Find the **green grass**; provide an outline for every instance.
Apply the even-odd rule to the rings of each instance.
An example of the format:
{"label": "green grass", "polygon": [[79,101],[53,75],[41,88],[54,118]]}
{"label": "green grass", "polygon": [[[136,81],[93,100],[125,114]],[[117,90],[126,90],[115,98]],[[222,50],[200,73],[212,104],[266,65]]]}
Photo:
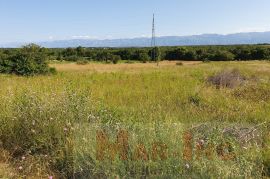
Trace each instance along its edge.
{"label": "green grass", "polygon": [[[1,122],[0,131],[0,146],[11,153],[15,163],[23,156],[33,157],[37,163],[35,168],[29,163],[24,165],[24,171],[19,171],[23,177],[38,169],[50,175],[70,177],[76,175],[77,177],[89,174],[96,177],[106,176],[110,178],[121,177],[167,177],[176,178],[180,177],[193,178],[199,177],[206,178],[257,178],[262,176],[262,168],[265,161],[269,164],[261,154],[268,156],[269,152],[264,152],[259,142],[256,147],[256,141],[248,145],[246,150],[233,138],[228,138],[221,133],[224,129],[235,126],[239,127],[243,126],[249,129],[263,123],[263,127],[269,125],[270,113],[270,97],[266,96],[270,94],[270,62],[213,62],[179,66],[175,65],[151,68],[139,68],[130,72],[121,70],[112,72],[72,71],[63,71],[54,76],[18,77],[10,75],[0,75],[0,118]],[[117,130],[123,129],[129,132],[129,155],[135,155],[138,144],[143,144],[148,152],[152,150],[153,141],[165,142],[168,149],[173,154],[176,149],[180,153],[184,150],[183,137],[184,132],[192,127],[204,123],[208,125],[207,129],[211,129],[207,135],[200,131],[194,131],[194,153],[196,148],[196,140],[206,135],[209,142],[217,147],[222,140],[230,142],[237,157],[232,160],[224,161],[214,152],[212,161],[205,158],[198,160],[194,157],[191,161],[182,160],[182,153],[178,157],[170,156],[165,160],[154,161],[150,160],[144,162],[130,159],[127,161],[119,160],[117,156],[115,161],[97,161],[96,156],[96,130],[106,129],[111,141],[116,141]],[[243,86],[233,89],[217,89],[206,81],[209,76],[228,68],[238,68],[242,74],[251,80]]]}

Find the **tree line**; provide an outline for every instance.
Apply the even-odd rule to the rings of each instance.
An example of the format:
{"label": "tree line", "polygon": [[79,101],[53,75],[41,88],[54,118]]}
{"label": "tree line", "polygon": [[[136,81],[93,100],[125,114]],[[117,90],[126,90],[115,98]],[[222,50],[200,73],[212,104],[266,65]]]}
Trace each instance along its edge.
{"label": "tree line", "polygon": [[111,62],[116,63],[121,60],[134,61],[144,62],[162,60],[182,60],[191,61],[195,60],[206,61],[222,61],[245,60],[263,60],[270,59],[270,46],[266,45],[237,45],[233,46],[199,46],[177,47],[156,47],[156,49],[148,48],[87,48],[79,47],[75,48],[57,49],[48,49],[48,55],[59,60],[72,61],[76,61],[82,59],[88,60],[99,61]]}
{"label": "tree line", "polygon": [[156,47],[155,49],[147,47],[143,48],[86,48],[82,47],[72,48],[44,48],[34,44],[30,44],[21,48],[4,48],[0,49],[0,73],[4,73],[25,74],[29,75],[47,73],[55,70],[48,68],[48,62],[51,60],[66,61],[81,62],[98,61],[108,63],[117,63],[122,60],[130,62],[134,61],[139,62],[147,62],[163,60],[180,60],[193,61],[197,60],[204,61],[228,61],[239,60],[237,61],[246,60],[265,60],[270,59],[270,46],[265,44],[259,45],[245,45],[223,46],[203,46],[169,47]]}
{"label": "tree line", "polygon": [[243,60],[264,60],[270,58],[270,46],[262,45],[241,45],[239,46],[203,46],[181,47],[158,47],[154,50],[155,54],[153,57],[153,49],[149,48],[86,48],[80,47],[74,48],[60,49],[56,50],[54,49],[50,49],[54,57],[56,55],[58,60],[75,61],[82,58],[87,59],[85,60],[103,61],[116,63],[120,60],[137,61],[143,62],[161,60],[185,60],[190,61],[194,60],[207,61],[220,61]]}
{"label": "tree line", "polygon": [[[142,48],[86,48],[82,47],[72,48],[43,48],[39,47],[39,50],[42,55],[45,55],[48,60],[56,60],[75,61],[83,59],[91,61],[97,61],[112,62],[116,63],[121,60],[136,61],[145,62],[149,61],[164,60],[185,60],[189,61],[196,60],[206,61],[204,60],[215,61],[220,61],[243,60],[264,60],[270,58],[270,46],[266,45],[237,45],[233,46],[198,46],[176,47],[156,47],[154,58],[153,55],[153,49],[148,47]],[[25,48],[19,48],[17,49],[0,49],[0,55],[2,56],[14,54],[19,52]]]}

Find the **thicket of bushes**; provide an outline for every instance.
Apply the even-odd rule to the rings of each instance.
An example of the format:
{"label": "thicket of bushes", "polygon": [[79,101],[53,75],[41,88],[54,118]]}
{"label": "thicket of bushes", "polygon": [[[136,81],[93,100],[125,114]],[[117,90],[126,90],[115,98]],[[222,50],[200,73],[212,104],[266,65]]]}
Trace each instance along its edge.
{"label": "thicket of bushes", "polygon": [[74,48],[52,49],[42,48],[36,45],[32,44],[19,49],[0,49],[0,73],[12,73],[20,75],[25,75],[42,74],[50,72],[50,70],[45,60],[73,61],[77,62],[86,61],[98,61],[117,64],[120,60],[133,61],[138,61],[142,62],[162,60],[185,60],[190,61],[194,60],[211,61],[220,61],[243,60],[263,60],[270,59],[270,46],[264,45],[252,45],[218,46],[200,46],[178,47],[161,47],[153,49],[151,48],[86,48],[80,47]]}
{"label": "thicket of bushes", "polygon": [[[53,59],[69,61],[75,61],[83,59],[90,61],[102,61],[108,63],[116,63],[121,60],[134,61],[138,61],[143,62],[161,60],[186,60],[190,61],[194,60],[211,61],[220,61],[243,60],[263,60],[270,59],[270,46],[264,45],[237,45],[233,46],[199,46],[177,47],[160,47],[155,49],[155,57],[153,60],[153,49],[148,47],[142,48],[87,48],[79,47],[75,48],[57,49],[44,49],[44,52],[49,59]],[[13,53],[14,49],[4,49],[9,53]]]}
{"label": "thicket of bushes", "polygon": [[7,49],[4,53],[0,53],[0,73],[13,74],[19,75],[28,76],[39,74],[42,74],[55,73],[55,69],[49,67],[46,59],[47,57],[45,52],[44,54],[45,49],[33,44],[29,44],[31,45],[25,46],[19,50],[12,51]]}
{"label": "thicket of bushes", "polygon": [[164,47],[163,50],[163,58],[161,59],[170,60],[201,60],[220,61],[243,60],[262,60],[269,59],[270,57],[270,49],[268,46],[252,45],[240,45],[238,46],[208,46],[186,47]]}

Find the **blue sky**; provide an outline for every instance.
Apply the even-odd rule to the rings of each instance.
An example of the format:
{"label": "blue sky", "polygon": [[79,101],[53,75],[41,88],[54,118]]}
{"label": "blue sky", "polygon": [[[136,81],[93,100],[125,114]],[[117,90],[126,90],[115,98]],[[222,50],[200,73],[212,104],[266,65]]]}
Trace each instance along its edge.
{"label": "blue sky", "polygon": [[42,0],[0,0],[0,15],[1,19],[0,34],[0,43],[7,42],[36,41],[79,38],[96,38],[100,39],[111,38],[127,38],[149,36],[151,35],[151,29],[152,13],[155,12],[156,16],[157,36],[174,35],[190,35],[208,33],[216,33],[225,34],[238,32],[257,31],[266,31],[270,30],[270,0]]}

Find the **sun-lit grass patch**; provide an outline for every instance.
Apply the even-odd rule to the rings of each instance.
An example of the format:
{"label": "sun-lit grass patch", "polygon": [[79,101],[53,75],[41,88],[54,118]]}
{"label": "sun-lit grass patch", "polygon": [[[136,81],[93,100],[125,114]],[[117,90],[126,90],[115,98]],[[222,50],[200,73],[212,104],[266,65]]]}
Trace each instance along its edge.
{"label": "sun-lit grass patch", "polygon": [[[0,147],[8,151],[12,157],[12,164],[16,169],[23,176],[29,175],[34,171],[42,170],[42,176],[60,176],[64,177],[89,175],[99,177],[155,177],[159,176],[168,177],[226,177],[238,177],[257,178],[262,175],[263,166],[269,167],[269,149],[255,139],[248,145],[243,146],[238,137],[224,138],[224,131],[230,131],[228,136],[243,132],[258,135],[262,133],[265,126],[269,125],[270,107],[268,94],[270,79],[270,66],[268,62],[252,62],[214,62],[206,63],[196,62],[184,63],[181,67],[174,62],[161,62],[159,67],[155,63],[137,64],[95,64],[91,63],[86,65],[66,64],[52,64],[60,72],[53,76],[19,77],[11,75],[0,75],[0,123]],[[150,156],[156,140],[165,143],[172,156],[166,160],[152,161],[150,157],[144,162],[133,160],[131,155],[128,161],[119,160],[117,155],[113,162],[107,161],[102,162],[96,159],[96,132],[104,128],[110,137],[110,144],[117,140],[117,133],[121,128],[129,132],[129,154],[135,156],[138,151],[148,151]],[[196,160],[196,155],[192,161],[186,162],[183,158],[185,130],[194,129],[193,149],[196,154],[196,143],[204,141],[214,146],[213,160],[204,159]],[[217,88],[207,82],[208,77],[220,72],[226,68],[232,69],[237,68],[241,74],[248,78],[247,83],[233,88]],[[221,160],[217,149],[223,139],[230,143],[231,148],[238,157],[227,161]],[[205,124],[207,128],[197,128]],[[139,155],[143,159],[147,154]],[[30,163],[34,165],[26,165]]]}

